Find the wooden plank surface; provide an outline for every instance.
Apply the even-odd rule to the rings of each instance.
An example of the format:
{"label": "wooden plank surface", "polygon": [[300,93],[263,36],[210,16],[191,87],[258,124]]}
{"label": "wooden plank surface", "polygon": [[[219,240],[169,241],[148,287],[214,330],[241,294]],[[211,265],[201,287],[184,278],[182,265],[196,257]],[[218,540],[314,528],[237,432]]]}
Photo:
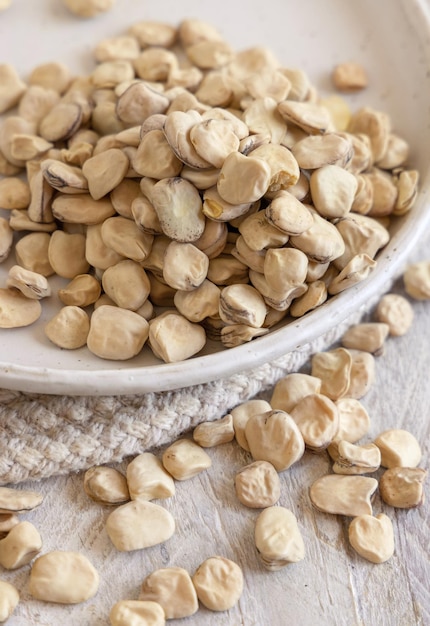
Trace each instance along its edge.
{"label": "wooden plank surface", "polygon": [[[20,486],[42,491],[45,497],[43,505],[23,517],[36,525],[43,537],[43,553],[54,549],[77,550],[88,556],[100,573],[101,582],[98,594],[88,602],[71,607],[36,602],[28,594],[29,565],[14,572],[1,571],[0,578],[14,582],[21,594],[21,602],[9,622],[10,626],[100,626],[108,624],[110,607],[119,599],[137,599],[142,581],[155,568],[180,565],[192,573],[205,558],[220,554],[239,563],[244,572],[245,588],[239,603],[227,613],[213,613],[201,607],[195,615],[181,621],[188,626],[280,626],[291,625],[370,626],[424,626],[430,623],[429,504],[414,510],[396,510],[383,504],[377,495],[373,513],[385,512],[393,521],[395,536],[395,554],[388,562],[376,566],[360,558],[347,543],[347,530],[350,519],[319,513],[310,504],[308,490],[313,480],[331,470],[327,454],[315,455],[308,453],[289,470],[280,474],[282,491],[279,503],[291,509],[297,516],[306,546],[306,559],[276,572],[269,572],[262,567],[254,546],[253,531],[258,510],[247,509],[238,502],[233,488],[236,470],[251,461],[250,455],[232,443],[208,450],[213,462],[211,469],[188,481],[177,484],[176,496],[161,503],[176,517],[176,534],[164,544],[132,553],[119,553],[106,535],[105,522],[111,509],[95,504],[83,493],[83,475],[53,478],[40,482],[29,482]],[[384,355],[377,359],[377,381],[363,401],[371,417],[371,429],[366,440],[370,440],[386,428],[399,427],[411,431],[421,443],[423,451],[422,467],[428,467],[430,440],[430,384],[430,302],[414,302],[415,323],[406,336],[388,339]],[[430,241],[428,236],[410,260],[426,258]],[[394,288],[402,292],[400,280]]]}

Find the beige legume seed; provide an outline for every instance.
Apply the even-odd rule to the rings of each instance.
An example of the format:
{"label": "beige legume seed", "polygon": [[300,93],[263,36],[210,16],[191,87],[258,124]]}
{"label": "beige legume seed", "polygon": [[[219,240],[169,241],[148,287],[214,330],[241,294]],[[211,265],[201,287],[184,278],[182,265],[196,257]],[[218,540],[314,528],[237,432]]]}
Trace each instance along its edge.
{"label": "beige legume seed", "polygon": [[[312,214],[305,205],[295,198],[295,196],[287,191],[279,191],[265,210],[265,216],[268,222],[286,234],[296,237],[305,233],[314,225],[314,220]],[[301,246],[297,245],[298,249]]]}
{"label": "beige legume seed", "polygon": [[97,466],[89,469],[85,472],[83,484],[85,493],[93,500],[102,504],[115,506],[127,502],[130,498],[126,477],[120,472],[114,468],[106,466]]}
{"label": "beige legume seed", "polygon": [[324,263],[320,263],[316,261],[312,260],[308,260],[308,266],[306,278],[306,283],[311,283],[324,278],[326,274],[332,267],[329,262]]}
{"label": "beige legume seed", "polygon": [[391,132],[389,135],[386,152],[381,159],[378,160],[377,165],[383,169],[391,170],[402,165],[407,160],[410,151],[408,143],[402,138]]}
{"label": "beige legume seed", "polygon": [[423,504],[425,500],[425,496],[423,484],[427,476],[427,471],[423,469],[419,468],[393,467],[385,471],[382,475],[379,482],[379,488],[381,497],[386,504],[398,508],[411,508],[419,506]]}
{"label": "beige legume seed", "polygon": [[313,102],[298,102],[286,100],[278,104],[278,110],[286,121],[297,126],[310,135],[327,133],[331,125],[331,118],[329,113],[325,107]]}
{"label": "beige legume seed", "polygon": [[11,211],[9,219],[9,224],[12,230],[17,232],[26,231],[29,233],[34,232],[43,232],[50,233],[57,229],[57,225],[54,221],[46,223],[34,222],[29,218],[27,210],[21,210],[15,209]]}
{"label": "beige legume seed", "polygon": [[221,41],[222,39],[221,35],[214,25],[206,21],[194,18],[186,18],[179,23],[178,34],[180,41],[185,48],[200,41]]}
{"label": "beige legume seed", "polygon": [[[249,268],[254,270],[259,273],[264,273],[264,266],[266,254],[266,250],[255,251],[250,248],[245,241],[242,235],[239,235],[235,243],[235,247],[230,251],[233,257],[247,265]],[[307,264],[307,257],[306,262]]]}
{"label": "beige legume seed", "polygon": [[130,259],[126,259],[121,261],[105,270],[102,277],[102,285],[105,292],[119,307],[135,311],[142,306],[148,297],[150,292],[150,282],[147,274],[140,264]]}
{"label": "beige legume seed", "polygon": [[69,165],[53,159],[44,159],[41,165],[41,171],[45,179],[53,189],[64,193],[77,194],[88,192],[88,183],[80,168]]}
{"label": "beige legume seed", "polygon": [[140,600],[123,600],[117,602],[112,608],[109,615],[111,626],[165,626],[165,616],[163,608],[156,602]]}
{"label": "beige legume seed", "polygon": [[103,223],[94,225],[90,225],[87,227],[85,244],[85,257],[88,263],[93,267],[99,270],[104,270],[118,263],[119,261],[124,260],[124,257],[105,244],[103,240],[102,233]]}
{"label": "beige legume seed", "polygon": [[57,91],[53,89],[46,89],[38,85],[30,85],[20,99],[18,106],[18,114],[29,121],[38,124],[45,116],[54,105],[58,103],[60,97]]}
{"label": "beige legume seed", "polygon": [[282,247],[289,241],[289,235],[267,221],[266,211],[262,210],[246,216],[239,226],[239,231],[248,247],[254,251],[260,251],[266,249]]}
{"label": "beige legume seed", "polygon": [[149,574],[143,581],[139,598],[141,600],[157,602],[162,607],[166,619],[178,619],[190,616],[197,612],[198,608],[198,600],[196,590],[190,575],[185,569],[178,567],[167,567],[158,569]]}
{"label": "beige legume seed", "polygon": [[418,192],[419,172],[416,170],[402,170],[397,178],[396,182],[398,193],[396,203],[393,211],[393,215],[403,215],[411,209],[416,199]]}
{"label": "beige legume seed", "polygon": [[371,353],[358,350],[349,350],[352,358],[350,374],[350,379],[348,388],[346,395],[352,398],[359,399],[367,394],[375,379],[375,359]]}
{"label": "beige legume seed", "polygon": [[56,274],[65,278],[72,279],[78,275],[87,273],[89,270],[89,265],[85,257],[85,235],[78,233],[69,233],[57,230],[52,233],[49,241],[48,254],[49,263]]}
{"label": "beige legume seed", "polygon": [[0,174],[3,176],[15,176],[21,172],[22,165],[15,165],[9,162],[6,158],[1,149],[0,150]]}
{"label": "beige legume seed", "polygon": [[379,469],[381,458],[380,449],[374,444],[369,444],[361,446],[355,445],[344,440],[337,441],[337,449],[338,455],[332,469],[336,474],[365,474],[374,472]]}
{"label": "beige legume seed", "polygon": [[242,571],[238,564],[231,560],[220,556],[215,556],[207,559],[199,566],[192,577],[192,581],[196,590],[198,598],[205,607],[213,611],[223,611],[228,610],[234,606],[238,601],[243,591],[243,576]]}
{"label": "beige legume seed", "polygon": [[165,450],[162,456],[162,462],[165,469],[177,480],[186,480],[193,477],[211,466],[212,462],[210,456],[204,451],[202,447],[198,445],[194,442],[188,439],[178,439]]}
{"label": "beige legume seed", "polygon": [[139,550],[162,543],[171,538],[175,530],[175,520],[168,510],[155,503],[137,499],[119,506],[109,515],[106,521],[106,531],[114,546],[121,551],[130,551]]}
{"label": "beige legume seed", "polygon": [[394,535],[392,523],[389,517],[382,513],[375,517],[368,515],[361,515],[354,518],[350,524],[348,531],[349,540],[351,545],[358,554],[372,563],[382,563],[388,560],[394,554]]}
{"label": "beige legume seed", "polygon": [[151,195],[151,200],[160,221],[164,234],[177,241],[193,243],[204,233],[205,220],[202,210],[202,201],[196,188],[189,181],[176,177],[161,180],[154,185]]}
{"label": "beige legume seed", "polygon": [[141,47],[144,48],[151,46],[158,46],[168,48],[174,44],[176,40],[176,28],[163,22],[159,22],[146,20],[132,24],[129,29],[129,33],[137,39]]}
{"label": "beige legume seed", "polygon": [[314,354],[311,361],[312,366],[311,375],[322,380],[321,393],[327,396],[331,399],[336,400],[346,395],[350,384],[350,380],[352,364],[352,356],[350,352],[344,348],[338,348]]}
{"label": "beige legume seed", "polygon": [[344,253],[345,249],[344,241],[335,226],[330,222],[320,216],[316,212],[312,212],[313,222],[311,226],[298,235],[291,236],[289,240],[291,245],[299,249],[303,252],[311,259],[320,263],[331,262]]}
{"label": "beige legume seed", "polygon": [[167,140],[162,130],[155,129],[147,132],[142,139],[137,149],[135,156],[131,162],[136,172],[140,175],[160,180],[164,178],[174,177],[179,175],[184,164],[178,159]]}
{"label": "beige legume seed", "polygon": [[135,312],[110,305],[104,305],[97,308],[92,314],[89,333],[87,339],[87,347],[95,355],[105,359],[120,360],[126,360],[135,356],[140,352],[148,337],[149,330],[147,321]]}
{"label": "beige legume seed", "polygon": [[228,324],[245,324],[255,328],[259,328],[263,325],[267,311],[265,303],[259,292],[253,287],[249,285],[239,284],[237,285],[230,285],[225,287],[221,290],[219,306],[219,314],[221,319]]}
{"label": "beige legume seed", "polygon": [[15,68],[11,64],[2,63],[0,66],[0,115],[16,105],[26,89],[26,85],[20,78]]}
{"label": "beige legume seed", "polygon": [[344,217],[350,212],[357,189],[358,183],[355,175],[349,172],[345,169],[336,165],[326,165],[313,171],[310,177],[310,189],[314,205],[319,214],[329,219]]}
{"label": "beige legume seed", "polygon": [[299,400],[291,410],[290,414],[301,432],[304,442],[308,449],[317,452],[324,450],[336,436],[339,426],[339,417],[337,408],[334,402],[322,394],[315,394],[310,394]]}
{"label": "beige legume seed", "polygon": [[285,122],[278,110],[278,105],[275,99],[268,97],[263,97],[251,101],[249,105],[245,105],[245,109],[242,116],[243,120],[248,127],[251,134],[265,134],[272,143],[277,144],[281,144],[285,137],[287,127]]}
{"label": "beige legume seed", "polygon": [[226,158],[230,153],[238,150],[239,146],[239,139],[235,133],[232,125],[228,120],[216,119],[209,119],[201,122],[192,127],[190,133],[190,139],[198,154],[216,168],[222,168],[224,162]]}
{"label": "beige legume seed", "polygon": [[114,216],[104,221],[101,227],[101,234],[104,244],[120,255],[138,263],[144,261],[149,255],[153,241],[153,236],[142,231],[134,221],[121,216]]}
{"label": "beige legume seed", "polygon": [[236,494],[240,502],[246,506],[252,508],[264,508],[276,504],[280,497],[280,482],[278,474],[276,470],[272,464],[266,461],[256,461],[240,469],[235,478],[235,486]]}
{"label": "beige legume seed", "polygon": [[52,211],[55,218],[66,223],[91,225],[101,223],[115,214],[114,206],[109,198],[103,198],[99,200],[95,200],[88,194],[84,193],[78,195],[62,194],[58,194],[54,199],[52,203]]}
{"label": "beige legume seed", "polygon": [[144,49],[133,61],[133,66],[138,77],[149,82],[162,82],[167,81],[170,72],[178,69],[179,65],[178,59],[175,53],[167,49],[156,46]]}
{"label": "beige legume seed", "polygon": [[39,133],[47,142],[55,142],[68,139],[78,130],[82,122],[83,116],[82,108],[79,104],[72,102],[64,102],[62,101],[54,105],[41,121],[39,127]]}
{"label": "beige legume seed", "polygon": [[[168,363],[181,361],[199,352],[204,346],[206,342],[206,337],[204,329],[200,326],[191,322],[182,315],[172,312],[167,312],[149,321],[149,342],[152,350],[157,357]],[[153,294],[152,283],[151,286],[151,301],[156,304]]]}
{"label": "beige legume seed", "polygon": [[[0,126],[0,150],[5,158],[12,166],[16,166],[20,168],[25,166],[25,162],[17,159],[14,159],[11,150],[12,140],[15,134],[25,133],[34,134],[35,130],[35,123],[29,121],[22,117],[15,115],[10,115],[5,118]],[[17,170],[5,174],[8,175],[15,175],[20,172]]]}
{"label": "beige legume seed", "polygon": [[301,296],[295,299],[290,306],[289,313],[292,317],[300,317],[304,315],[308,312],[322,305],[327,300],[328,294],[326,285],[324,281],[317,280],[310,284],[307,291]]}
{"label": "beige legume seed", "polygon": [[30,574],[29,591],[33,598],[44,601],[66,604],[76,604],[87,600],[96,594],[99,584],[99,575],[89,560],[81,553],[66,551],[52,551],[37,558],[33,564]]}
{"label": "beige legume seed", "polygon": [[246,423],[252,415],[261,414],[271,410],[271,404],[264,400],[253,399],[245,402],[232,409],[231,414],[233,418],[233,425],[235,433],[235,438],[240,447],[249,452],[249,447],[246,438],[245,431]]}
{"label": "beige legume seed", "polygon": [[26,209],[30,203],[31,196],[30,195],[30,188],[28,183],[16,177],[10,177],[0,180],[0,208],[9,210],[18,209]]}
{"label": "beige legume seed", "polygon": [[412,468],[417,467],[421,460],[422,454],[421,448],[419,443],[413,434],[403,429],[390,429],[381,433],[373,442],[377,445],[381,452],[381,465],[386,468],[399,467],[407,467]]}
{"label": "beige legume seed", "polygon": [[352,92],[359,91],[367,87],[368,79],[365,69],[360,63],[350,61],[338,64],[334,69],[332,75],[332,80],[334,85],[339,91],[346,92]]}
{"label": "beige legume seed", "polygon": [[301,169],[309,170],[313,170],[330,164],[345,167],[352,156],[352,146],[351,141],[336,133],[328,133],[324,135],[312,135],[300,140],[292,146],[292,152],[298,163]]}
{"label": "beige legume seed", "polygon": [[275,384],[270,401],[271,408],[283,410],[289,414],[294,408],[302,399],[311,394],[319,394],[321,390],[321,380],[317,377],[298,372],[289,374],[282,378]]}
{"label": "beige legume seed", "polygon": [[87,180],[90,193],[94,200],[98,200],[113,190],[123,179],[129,166],[129,159],[120,149],[112,148],[90,158],[83,164],[82,171]]}
{"label": "beige legume seed", "polygon": [[0,263],[7,259],[12,249],[13,243],[13,231],[8,220],[6,218],[0,217]]}
{"label": "beige legume seed", "polygon": [[11,153],[14,159],[26,161],[39,158],[53,148],[53,144],[36,135],[26,134],[17,134],[12,138],[10,147]]}
{"label": "beige legume seed", "polygon": [[250,415],[245,427],[245,435],[253,460],[264,460],[270,462],[278,472],[286,470],[301,458],[304,452],[305,446],[302,435],[295,422],[289,414],[281,410],[272,410],[262,414]]}
{"label": "beige legume seed", "polygon": [[254,535],[255,544],[260,558],[265,568],[271,571],[276,571],[291,563],[296,563],[304,559],[305,555],[305,548],[302,536],[295,516],[293,512],[281,506],[272,506],[263,510],[258,516],[255,524]]}
{"label": "beige legume seed", "polygon": [[386,153],[391,126],[389,116],[385,113],[377,111],[370,107],[363,107],[353,114],[348,130],[353,134],[362,133],[368,135],[370,139],[373,156],[374,161],[378,161]]}
{"label": "beige legume seed", "polygon": [[339,414],[339,430],[334,440],[345,440],[351,443],[355,443],[368,433],[370,426],[370,417],[365,407],[361,404],[359,400],[347,397],[336,399],[336,404]]}
{"label": "beige legume seed", "polygon": [[403,275],[403,280],[406,292],[413,298],[419,300],[430,300],[430,261],[424,260],[419,262],[411,264],[407,267]]}
{"label": "beige legume seed", "polygon": [[3,580],[0,580],[0,623],[6,622],[13,613],[15,609],[19,602],[20,598],[19,593],[15,586]]}
{"label": "beige legume seed", "polygon": [[42,540],[40,535],[34,525],[27,521],[22,521],[15,525],[9,532],[6,537],[0,540],[0,564],[5,568],[9,570],[17,569],[31,562],[35,556],[39,553],[42,547]]}
{"label": "beige legume seed", "polygon": [[118,214],[129,219],[134,218],[132,207],[133,202],[136,200],[144,199],[138,181],[130,179],[124,179],[116,188],[111,191],[109,198],[113,208]]}
{"label": "beige legume seed", "polygon": [[282,311],[287,311],[294,299],[304,294],[308,288],[306,284],[294,285],[288,286],[281,291],[271,288],[263,274],[250,270],[249,273],[249,279],[252,284],[260,293],[262,295],[267,306]]}
{"label": "beige legume seed", "polygon": [[372,204],[370,209],[367,214],[374,217],[383,217],[393,213],[397,204],[398,194],[398,188],[391,174],[375,167],[361,175],[370,182],[372,189]]}
{"label": "beige legume seed", "polygon": [[118,85],[134,80],[135,74],[133,64],[130,60],[121,60],[106,61],[98,64],[90,76],[96,89],[109,89],[114,88]]}
{"label": "beige legume seed", "polygon": [[47,337],[57,346],[64,349],[78,349],[86,344],[90,328],[90,319],[87,313],[80,306],[69,305],[61,308],[46,324],[44,330]]}
{"label": "beige legume seed", "polygon": [[40,300],[40,299],[51,295],[51,288],[46,278],[40,274],[27,270],[18,265],[14,265],[9,269],[6,285],[8,287],[13,287],[20,290],[27,298]]}
{"label": "beige legume seed", "polygon": [[101,296],[101,286],[99,281],[93,276],[89,274],[82,274],[74,277],[70,283],[65,288],[58,290],[58,295],[61,301],[66,305],[74,305],[84,307],[88,306],[94,303]]}
{"label": "beige legume seed", "polygon": [[247,157],[238,152],[231,152],[224,161],[218,178],[217,187],[218,192],[222,198],[231,204],[242,204],[259,200],[265,193],[269,186],[271,178],[271,171],[269,166],[263,160],[254,158],[251,156]]}
{"label": "beige legume seed", "polygon": [[210,260],[207,278],[212,282],[220,286],[249,282],[249,274],[248,267],[242,262],[227,254],[220,254],[219,256]]}
{"label": "beige legume seed", "polygon": [[[214,107],[228,107],[232,102],[234,93],[229,80],[222,72],[212,71],[204,76],[200,76],[200,80],[198,82],[198,87],[195,93],[196,98],[202,103]],[[175,73],[173,73],[173,77],[170,75],[168,84],[171,85],[175,83]]]}
{"label": "beige legume seed", "polygon": [[389,333],[393,336],[400,336],[406,334],[413,322],[414,312],[411,305],[406,298],[397,294],[387,294],[382,297],[377,306],[375,313],[377,321],[385,323],[389,326]]}
{"label": "beige legume seed", "polygon": [[162,499],[173,496],[175,492],[175,485],[172,477],[165,469],[160,459],[151,453],[147,452],[135,457],[127,466],[127,480],[130,496],[132,500],[141,499],[145,500]]}
{"label": "beige legume seed", "polygon": [[380,355],[383,350],[384,342],[389,332],[389,326],[384,323],[371,322],[369,323],[362,323],[353,326],[344,333],[341,340],[344,347],[348,349],[355,349],[369,352],[375,355]]}
{"label": "beige legume seed", "polygon": [[223,345],[229,348],[238,346],[250,341],[255,338],[265,335],[269,332],[269,328],[256,328],[243,324],[233,324],[225,326],[221,330],[221,334],[220,338]]}
{"label": "beige legume seed", "polygon": [[188,45],[185,50],[187,56],[192,63],[194,65],[203,70],[210,70],[219,69],[227,64],[233,59],[234,53],[229,44],[221,40],[202,40],[195,43]]}
{"label": "beige legume seed", "polygon": [[195,168],[208,168],[212,165],[199,155],[192,144],[189,136],[192,128],[198,123],[202,123],[203,119],[200,113],[193,109],[189,109],[189,103],[186,111],[178,110],[169,110],[164,126],[164,132],[168,142],[178,158],[185,164]]}
{"label": "beige legume seed", "polygon": [[212,447],[224,444],[233,440],[235,434],[233,424],[233,417],[230,413],[224,416],[224,417],[213,422],[201,422],[193,431],[193,440],[199,445],[203,447]]}
{"label": "beige legume seed", "polygon": [[361,253],[366,253],[369,257],[374,258],[378,250],[387,244],[390,238],[388,230],[374,218],[363,215],[350,214],[345,218],[340,220],[336,226],[345,244],[345,252],[334,260],[334,264],[340,271],[351,261],[353,257]]}
{"label": "beige legume seed", "polygon": [[209,260],[205,253],[201,251],[191,243],[171,241],[166,249],[164,258],[163,277],[164,281],[170,286],[177,290],[190,291],[200,286],[206,278],[209,266]]}
{"label": "beige legume seed", "polygon": [[128,35],[118,36],[119,37],[106,38],[99,41],[95,47],[94,54],[96,61],[101,62],[115,60],[132,60],[138,57],[140,50],[139,44],[136,38]]}
{"label": "beige legume seed", "polygon": [[174,303],[179,313],[185,317],[191,322],[201,322],[209,316],[218,315],[219,309],[220,289],[206,278],[201,285],[192,291],[187,291],[177,290],[174,296]]}
{"label": "beige legume seed", "polygon": [[35,322],[40,316],[42,311],[39,300],[30,299],[25,296],[19,291],[12,288],[0,288],[0,328],[15,328],[28,326]]}
{"label": "beige legume seed", "polygon": [[372,510],[371,499],[378,486],[378,481],[373,478],[362,476],[351,476],[335,474],[329,474],[318,479],[310,486],[310,498],[313,505],[319,510],[323,512],[353,517],[365,514],[372,515]]}
{"label": "beige legume seed", "polygon": [[15,244],[15,252],[17,263],[29,271],[33,271],[47,277],[53,274],[54,270],[49,261],[48,253],[50,241],[50,234],[42,232],[35,232],[24,236]]}
{"label": "beige legume seed", "polygon": [[32,70],[28,79],[30,85],[37,85],[46,89],[54,90],[60,94],[63,94],[67,89],[71,80],[71,75],[67,66],[59,62],[53,61],[39,65]]}

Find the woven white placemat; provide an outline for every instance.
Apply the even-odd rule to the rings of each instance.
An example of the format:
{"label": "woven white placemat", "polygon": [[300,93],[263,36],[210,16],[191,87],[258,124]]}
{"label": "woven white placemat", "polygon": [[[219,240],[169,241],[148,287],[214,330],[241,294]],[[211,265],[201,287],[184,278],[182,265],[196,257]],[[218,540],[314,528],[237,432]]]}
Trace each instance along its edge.
{"label": "woven white placemat", "polygon": [[225,379],[167,392],[147,393],[140,395],[98,396],[76,396],[40,394],[0,390],[0,484],[16,483],[29,479],[37,479],[84,470],[95,465],[119,462],[125,458],[169,443],[202,422],[220,418],[236,406],[270,389],[281,377],[302,367],[313,353],[326,349],[338,339],[348,326],[359,321],[366,311],[360,310],[316,340],[274,361]]}

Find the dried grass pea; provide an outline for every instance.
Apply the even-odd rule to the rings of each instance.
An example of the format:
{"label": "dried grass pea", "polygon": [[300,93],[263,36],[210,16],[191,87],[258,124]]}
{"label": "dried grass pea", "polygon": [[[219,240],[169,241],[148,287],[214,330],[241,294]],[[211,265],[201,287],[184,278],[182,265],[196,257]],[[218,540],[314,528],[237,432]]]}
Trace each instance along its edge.
{"label": "dried grass pea", "polygon": [[227,558],[219,556],[214,556],[205,560],[197,569],[192,577],[192,581],[196,590],[199,601],[207,608],[213,611],[226,611],[233,607],[238,601],[243,591],[243,574],[239,565],[233,561]]}
{"label": "dried grass pea", "polygon": [[146,577],[142,584],[139,600],[151,601],[156,602],[162,607],[166,619],[178,619],[190,616],[197,612],[198,608],[198,600],[196,590],[190,575],[186,570],[180,567],[165,567],[154,571]]}
{"label": "dried grass pea", "polygon": [[13,613],[15,609],[19,602],[20,598],[19,593],[15,586],[10,583],[0,579],[0,623],[6,622]]}
{"label": "dried grass pea", "polygon": [[113,8],[116,0],[63,0],[64,5],[74,14],[79,17],[86,18],[90,18],[96,16],[101,13],[106,12]]}

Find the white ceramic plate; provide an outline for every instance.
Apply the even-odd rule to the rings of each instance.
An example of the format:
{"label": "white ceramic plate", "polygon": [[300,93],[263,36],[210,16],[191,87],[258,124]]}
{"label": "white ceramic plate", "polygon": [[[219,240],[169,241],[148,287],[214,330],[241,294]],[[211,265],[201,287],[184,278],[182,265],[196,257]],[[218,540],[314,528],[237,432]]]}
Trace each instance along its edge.
{"label": "white ceramic plate", "polygon": [[[102,38],[121,34],[133,22],[145,19],[161,20],[176,24],[185,17],[198,17],[214,23],[236,49],[259,45],[269,47],[285,65],[304,69],[321,92],[330,91],[330,72],[336,63],[352,59],[363,63],[369,73],[370,87],[362,94],[349,97],[352,108],[367,104],[390,113],[396,131],[408,140],[412,148],[411,165],[419,169],[421,176],[421,190],[414,208],[393,234],[392,240],[379,257],[377,268],[368,280],[332,299],[318,310],[261,338],[234,349],[224,350],[214,343],[208,343],[203,353],[187,361],[175,364],[164,364],[155,359],[147,346],[136,359],[125,362],[104,361],[95,357],[85,348],[75,351],[60,350],[51,344],[44,335],[43,327],[58,304],[54,297],[49,305],[45,302],[43,317],[29,328],[0,331],[0,387],[24,391],[58,394],[118,394],[168,390],[206,382],[259,366],[296,349],[328,331],[381,293],[390,278],[399,273],[418,238],[430,222],[429,191],[430,136],[429,113],[430,75],[430,4],[424,0],[358,0],[352,3],[341,0],[247,0],[229,0],[209,3],[192,0],[150,2],[146,0],[118,0],[114,10],[95,19],[84,21],[70,15],[58,0],[13,0],[11,8],[0,14],[0,61],[13,63],[24,77],[35,65],[55,59],[63,61],[76,73],[87,74],[93,67],[91,52],[96,42]],[[0,268],[0,285],[4,285],[8,264]]]}

